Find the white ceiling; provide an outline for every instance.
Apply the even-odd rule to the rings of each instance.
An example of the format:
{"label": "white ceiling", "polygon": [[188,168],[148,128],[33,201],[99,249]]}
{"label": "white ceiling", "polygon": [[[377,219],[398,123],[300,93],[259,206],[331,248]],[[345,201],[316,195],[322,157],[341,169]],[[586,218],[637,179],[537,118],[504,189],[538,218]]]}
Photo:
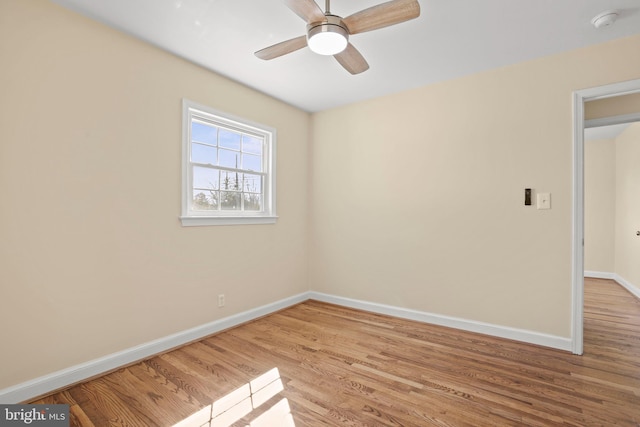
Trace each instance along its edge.
{"label": "white ceiling", "polygon": [[612,125],[587,128],[584,131],[584,138],[586,141],[593,140],[610,139],[614,139],[618,137],[631,123],[624,123]]}
{"label": "white ceiling", "polygon": [[[422,12],[420,18],[394,26],[353,36],[350,40],[369,62],[370,70],[358,75],[350,75],[333,58],[314,54],[306,48],[270,61],[263,61],[252,55],[255,51],[275,43],[305,34],[305,22],[287,8],[282,0],[52,0],[57,3],[140,38],[216,72],[309,112],[314,112],[548,55],[635,34],[640,32],[640,0],[419,0]],[[332,0],[331,12],[344,17],[360,10],[381,3],[385,0]],[[619,9],[620,16],[615,25],[597,30],[589,23],[595,15],[607,9]],[[325,1],[318,0],[323,10]]]}

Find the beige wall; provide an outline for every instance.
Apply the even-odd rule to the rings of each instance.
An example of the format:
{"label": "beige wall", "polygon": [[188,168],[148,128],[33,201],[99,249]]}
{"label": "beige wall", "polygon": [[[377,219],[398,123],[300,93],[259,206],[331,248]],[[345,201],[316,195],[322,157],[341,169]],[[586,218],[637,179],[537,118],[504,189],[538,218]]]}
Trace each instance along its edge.
{"label": "beige wall", "polygon": [[[342,296],[540,332],[563,337],[570,337],[571,317],[572,139],[572,91],[640,77],[640,40],[637,36],[549,57],[315,114],[313,120],[313,157],[310,273],[311,289]],[[552,210],[541,210],[523,206],[523,189],[528,187],[552,194]]]}
{"label": "beige wall", "polygon": [[[307,270],[307,189],[309,115],[44,0],[3,0],[0,4],[0,193],[3,199],[0,214],[0,389],[37,377],[308,290]],[[182,97],[277,128],[278,224],[261,226],[181,227],[179,219],[181,202],[181,103]],[[225,293],[227,306],[218,310],[216,302],[218,293]]]}
{"label": "beige wall", "polygon": [[590,101],[585,103],[584,115],[586,120],[597,119],[606,117],[626,115],[640,112],[640,92],[631,94],[595,100]]}
{"label": "beige wall", "polygon": [[584,234],[585,238],[584,255],[584,270],[589,271],[614,273],[615,212],[616,200],[616,149],[615,140],[609,139],[585,140],[584,160]]}
{"label": "beige wall", "polygon": [[615,273],[635,287],[640,288],[640,237],[635,234],[640,228],[640,123],[634,123],[616,138],[616,197],[615,242]]}

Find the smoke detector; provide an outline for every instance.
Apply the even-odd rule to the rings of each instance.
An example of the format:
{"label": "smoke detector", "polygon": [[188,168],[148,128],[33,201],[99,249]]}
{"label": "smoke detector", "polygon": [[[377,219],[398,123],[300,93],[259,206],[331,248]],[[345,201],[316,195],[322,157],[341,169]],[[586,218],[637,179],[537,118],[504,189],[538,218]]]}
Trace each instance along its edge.
{"label": "smoke detector", "polygon": [[599,29],[605,27],[611,26],[615,22],[619,15],[618,11],[614,10],[608,10],[600,13],[593,18],[591,22],[596,29]]}

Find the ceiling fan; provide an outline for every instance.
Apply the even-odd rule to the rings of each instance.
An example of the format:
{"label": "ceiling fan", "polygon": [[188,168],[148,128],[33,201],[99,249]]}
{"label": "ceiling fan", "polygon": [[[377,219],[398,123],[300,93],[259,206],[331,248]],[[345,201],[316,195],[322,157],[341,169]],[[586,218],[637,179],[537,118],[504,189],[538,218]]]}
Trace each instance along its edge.
{"label": "ceiling fan", "polygon": [[324,55],[332,55],[348,71],[352,74],[356,74],[366,71],[370,66],[361,54],[349,41],[349,36],[397,24],[416,18],[420,15],[420,8],[418,0],[392,0],[357,12],[345,18],[330,13],[330,0],[325,0],[325,12],[323,12],[314,0],[284,0],[287,7],[307,22],[307,34],[288,40],[284,41],[255,52],[256,57],[265,60],[270,60],[308,46],[314,52]]}

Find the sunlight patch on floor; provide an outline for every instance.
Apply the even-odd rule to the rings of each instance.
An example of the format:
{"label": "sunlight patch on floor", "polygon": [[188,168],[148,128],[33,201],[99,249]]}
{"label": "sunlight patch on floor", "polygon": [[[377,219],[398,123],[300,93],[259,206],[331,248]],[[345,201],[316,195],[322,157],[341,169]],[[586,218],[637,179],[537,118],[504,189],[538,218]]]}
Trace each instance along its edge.
{"label": "sunlight patch on floor", "polygon": [[[206,407],[177,423],[172,427],[228,427],[248,415],[284,390],[278,369],[273,369],[247,383],[222,397]],[[266,411],[253,419],[246,427],[269,427],[273,426],[286,427],[295,427],[288,400],[283,398]]]}
{"label": "sunlight patch on floor", "polygon": [[281,427],[295,427],[295,425],[287,399],[285,397],[267,411],[255,419],[250,423],[250,427],[272,427],[276,426]]}

